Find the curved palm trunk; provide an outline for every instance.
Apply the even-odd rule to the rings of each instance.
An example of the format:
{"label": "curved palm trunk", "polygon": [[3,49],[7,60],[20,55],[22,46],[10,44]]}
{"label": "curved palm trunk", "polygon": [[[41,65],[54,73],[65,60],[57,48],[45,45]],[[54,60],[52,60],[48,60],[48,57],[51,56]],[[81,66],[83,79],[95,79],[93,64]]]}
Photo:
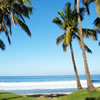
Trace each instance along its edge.
{"label": "curved palm trunk", "polygon": [[[92,83],[89,70],[88,67],[87,59],[86,56],[84,44],[83,39],[82,32],[82,28],[80,16],[78,16],[78,20],[80,31],[81,44],[83,56],[84,61],[85,69],[87,80],[87,87],[89,91],[95,91],[95,89]],[[79,14],[80,13],[79,8],[79,0],[77,0],[77,13]]]}
{"label": "curved palm trunk", "polygon": [[76,66],[74,56],[72,45],[70,42],[70,45],[71,54],[73,65],[76,78],[77,86],[78,90],[81,89],[82,89],[82,88],[79,78]]}

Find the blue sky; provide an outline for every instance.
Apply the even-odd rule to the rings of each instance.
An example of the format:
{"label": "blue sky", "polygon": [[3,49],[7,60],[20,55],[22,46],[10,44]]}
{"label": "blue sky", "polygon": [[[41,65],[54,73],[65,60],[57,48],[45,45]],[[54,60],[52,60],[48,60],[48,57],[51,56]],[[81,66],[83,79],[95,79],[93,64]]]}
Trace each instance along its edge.
{"label": "blue sky", "polygon": [[[0,76],[4,76],[11,75],[9,76],[16,75],[20,76],[23,75],[69,75],[74,74],[73,68],[70,51],[69,47],[67,48],[67,52],[63,52],[62,45],[57,46],[56,43],[56,38],[64,32],[56,25],[52,23],[53,17],[54,19],[57,15],[58,17],[57,11],[59,10],[63,10],[66,3],[69,1],[72,3],[72,7],[74,3],[73,0],[30,0],[32,1],[32,5],[35,9],[33,12],[32,17],[31,15],[30,20],[27,20],[27,24],[31,30],[32,36],[31,38],[27,36],[23,30],[21,30],[21,28],[16,26],[16,27],[13,28],[13,34],[11,38],[11,42],[12,42],[11,46],[9,45],[7,40],[4,34],[2,32],[1,36],[0,34],[2,41],[3,39],[6,45],[6,49],[7,50],[3,51],[0,50]],[[99,59],[100,55],[99,50],[100,52],[100,47],[98,46],[98,42],[93,41],[91,40],[85,39],[85,43],[92,49],[93,54],[87,54],[87,56],[89,67],[91,74],[100,74],[100,69],[99,71],[100,63]],[[73,43],[74,52],[75,56],[76,63],[78,70],[79,74],[84,74],[84,67],[82,53],[80,48],[76,40],[74,40]],[[91,4],[90,9],[91,13],[90,16],[85,15],[85,18],[83,22],[82,23],[83,27],[88,28],[94,28],[93,21],[97,16],[95,9],[95,4]]]}

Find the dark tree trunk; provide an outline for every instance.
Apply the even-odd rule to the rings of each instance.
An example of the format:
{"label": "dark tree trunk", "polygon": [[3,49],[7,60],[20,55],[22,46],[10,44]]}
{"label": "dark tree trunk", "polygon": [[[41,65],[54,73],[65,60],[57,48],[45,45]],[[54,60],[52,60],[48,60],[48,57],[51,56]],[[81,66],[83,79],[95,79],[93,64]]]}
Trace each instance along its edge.
{"label": "dark tree trunk", "polygon": [[84,44],[83,40],[83,36],[82,33],[83,35],[82,30],[81,19],[79,15],[80,11],[79,10],[79,0],[77,0],[77,10],[78,16],[78,20],[80,31],[81,44],[83,56],[84,61],[85,69],[87,80],[87,87],[89,91],[95,91],[95,89],[92,83],[89,70],[88,67],[87,59],[86,56]]}
{"label": "dark tree trunk", "polygon": [[73,65],[76,78],[77,86],[78,91],[79,89],[83,89],[82,88],[79,78],[76,66],[74,56],[72,45],[70,42],[70,47],[72,60]]}

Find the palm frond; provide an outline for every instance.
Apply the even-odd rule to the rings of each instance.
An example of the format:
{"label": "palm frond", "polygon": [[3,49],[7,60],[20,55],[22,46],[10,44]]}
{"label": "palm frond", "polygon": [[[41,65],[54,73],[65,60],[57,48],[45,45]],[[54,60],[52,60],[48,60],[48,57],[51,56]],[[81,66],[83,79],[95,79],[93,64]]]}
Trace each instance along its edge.
{"label": "palm frond", "polygon": [[14,3],[12,8],[10,8],[14,11],[12,12],[18,14],[19,12],[19,14],[24,16],[25,17],[29,18],[29,15],[32,14],[33,8],[31,7],[27,7],[23,5],[22,7],[20,4],[16,3]]}
{"label": "palm frond", "polygon": [[11,21],[8,15],[6,19],[7,20],[6,23],[9,28],[10,34],[11,36],[12,34],[11,23]]}
{"label": "palm frond", "polygon": [[[93,40],[97,40],[97,31],[94,29],[86,29],[84,28],[82,29],[83,33],[83,37],[86,37]],[[76,31],[80,36],[80,33],[79,29],[76,29]]]}
{"label": "palm frond", "polygon": [[7,28],[6,27],[5,25],[4,27],[4,31],[9,43],[10,45],[11,43],[10,39]]}
{"label": "palm frond", "polygon": [[90,4],[96,1],[97,0],[88,0],[88,4]]}
{"label": "palm frond", "polygon": [[97,34],[96,30],[92,29],[87,29],[83,28],[82,31],[83,29],[83,36],[86,37],[91,38],[89,39],[97,40]]}
{"label": "palm frond", "polygon": [[66,35],[65,36],[65,32],[63,35],[61,35],[58,37],[56,42],[58,46],[62,41],[63,41]]}
{"label": "palm frond", "polygon": [[81,20],[83,20],[85,12],[85,8],[80,8],[80,14]]}
{"label": "palm frond", "polygon": [[23,15],[28,18],[29,18],[29,15],[32,14],[32,7],[29,7],[23,6],[23,10],[21,11],[23,11]]}
{"label": "palm frond", "polygon": [[1,39],[0,42],[0,48],[3,50],[5,50],[5,45],[3,41]]}
{"label": "palm frond", "polygon": [[90,13],[88,5],[88,0],[83,0],[83,3],[85,7],[88,14],[89,16],[90,14]]}
{"label": "palm frond", "polygon": [[94,25],[97,27],[100,27],[100,18],[98,16],[94,21]]}
{"label": "palm frond", "polygon": [[63,20],[65,19],[65,17],[63,12],[59,10],[58,13]]}
{"label": "palm frond", "polygon": [[70,10],[71,4],[69,3],[67,3],[65,7],[65,15],[68,19],[70,16]]}
{"label": "palm frond", "polygon": [[[89,48],[84,42],[84,44],[85,49],[88,53],[92,53],[92,50],[90,49]],[[77,38],[78,42],[79,43],[81,48],[82,48],[81,45],[81,41],[79,36],[75,34],[73,35]]]}
{"label": "palm frond", "polygon": [[31,4],[30,0],[22,0],[23,2],[24,3],[30,5],[31,5]]}
{"label": "palm frond", "polygon": [[64,41],[62,45],[64,52],[66,52],[67,48],[67,44],[66,46],[64,42],[66,41]]}
{"label": "palm frond", "polygon": [[62,25],[62,21],[57,17],[56,16],[53,20],[53,24],[54,23],[61,27]]}
{"label": "palm frond", "polygon": [[28,36],[31,36],[31,33],[27,25],[23,22],[16,16],[14,16],[14,18],[17,24],[26,32]]}
{"label": "palm frond", "polygon": [[84,43],[85,49],[88,53],[92,53],[92,50],[85,44]]}

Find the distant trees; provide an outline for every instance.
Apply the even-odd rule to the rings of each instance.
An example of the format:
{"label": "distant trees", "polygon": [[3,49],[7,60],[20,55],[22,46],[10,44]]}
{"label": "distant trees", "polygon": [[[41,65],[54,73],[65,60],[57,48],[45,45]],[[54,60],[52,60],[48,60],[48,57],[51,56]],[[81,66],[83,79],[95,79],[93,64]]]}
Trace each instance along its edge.
{"label": "distant trees", "polygon": [[[4,32],[8,40],[9,44],[11,44],[10,37],[12,34],[12,23],[13,25],[13,26],[18,25],[26,32],[28,36],[31,36],[31,33],[27,25],[26,26],[25,18],[29,18],[27,19],[31,18],[28,16],[32,14],[32,10],[33,10],[31,6],[30,0],[0,0],[0,33],[3,32]],[[6,48],[5,47],[3,44],[5,43],[1,42],[0,44],[2,44],[0,47],[4,47],[2,49]]]}

